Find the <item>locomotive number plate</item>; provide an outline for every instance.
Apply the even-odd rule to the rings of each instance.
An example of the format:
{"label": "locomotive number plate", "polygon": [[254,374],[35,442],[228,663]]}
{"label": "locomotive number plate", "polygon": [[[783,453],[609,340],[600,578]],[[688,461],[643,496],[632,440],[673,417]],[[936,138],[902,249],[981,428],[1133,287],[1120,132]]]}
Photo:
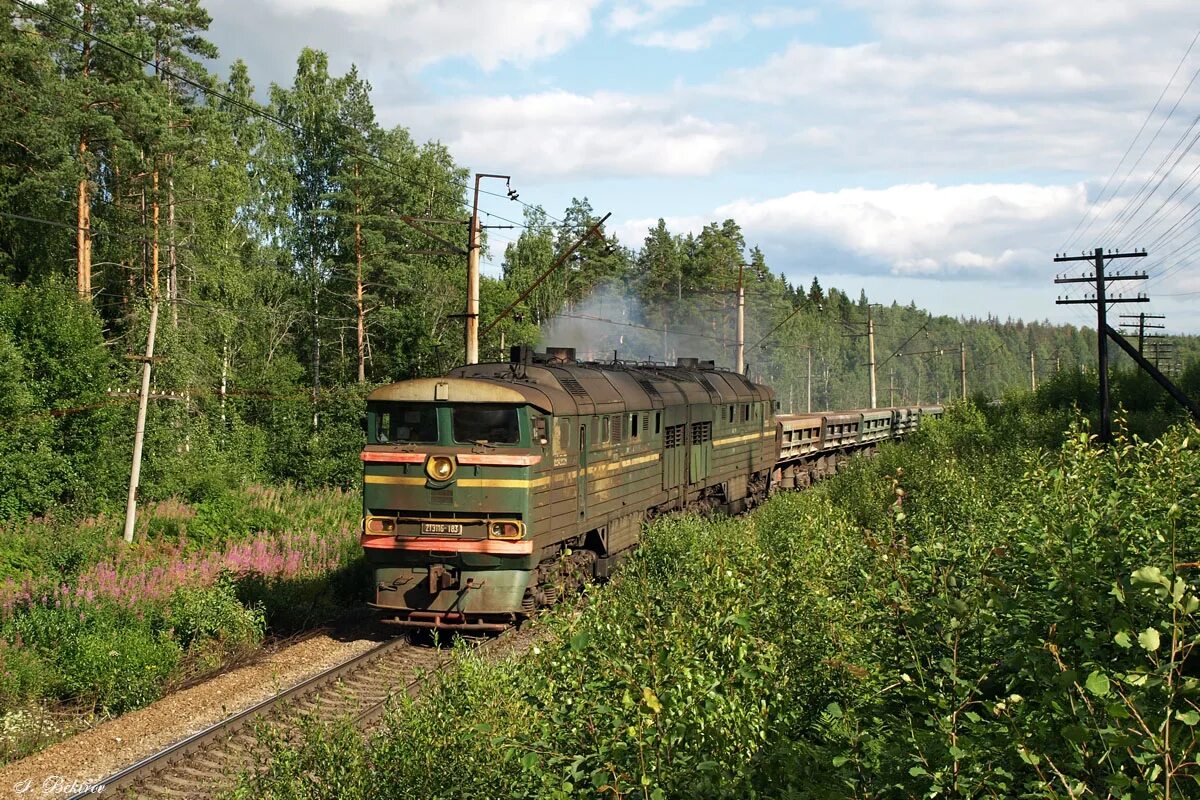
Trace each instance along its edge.
{"label": "locomotive number plate", "polygon": [[420,530],[424,534],[453,535],[461,535],[463,531],[463,524],[453,523],[431,522],[423,522]]}

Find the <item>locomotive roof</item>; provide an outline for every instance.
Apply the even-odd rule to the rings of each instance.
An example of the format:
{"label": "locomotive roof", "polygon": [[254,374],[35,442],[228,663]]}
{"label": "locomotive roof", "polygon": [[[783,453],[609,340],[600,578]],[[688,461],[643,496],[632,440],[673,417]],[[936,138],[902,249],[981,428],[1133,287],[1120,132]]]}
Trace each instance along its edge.
{"label": "locomotive roof", "polygon": [[717,369],[677,366],[589,363],[551,361],[534,363],[489,363],[457,367],[442,377],[399,382],[378,388],[368,396],[368,400],[430,401],[435,399],[435,388],[438,383],[447,384],[447,399],[451,402],[523,402],[555,415],[592,415],[661,408],[685,403],[718,405],[772,400],[774,395],[769,387],[751,382],[738,373]]}

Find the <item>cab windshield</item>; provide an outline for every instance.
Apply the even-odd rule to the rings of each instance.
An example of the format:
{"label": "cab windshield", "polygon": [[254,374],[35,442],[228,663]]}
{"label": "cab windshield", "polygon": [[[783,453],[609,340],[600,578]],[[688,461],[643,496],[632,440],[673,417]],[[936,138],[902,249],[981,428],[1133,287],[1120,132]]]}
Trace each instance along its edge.
{"label": "cab windshield", "polygon": [[486,442],[492,444],[519,444],[520,438],[518,412],[515,407],[476,405],[455,406],[451,412],[453,436],[455,443],[465,443]]}
{"label": "cab windshield", "polygon": [[375,441],[382,444],[435,443],[439,440],[437,407],[430,405],[393,403],[382,405],[376,409]]}

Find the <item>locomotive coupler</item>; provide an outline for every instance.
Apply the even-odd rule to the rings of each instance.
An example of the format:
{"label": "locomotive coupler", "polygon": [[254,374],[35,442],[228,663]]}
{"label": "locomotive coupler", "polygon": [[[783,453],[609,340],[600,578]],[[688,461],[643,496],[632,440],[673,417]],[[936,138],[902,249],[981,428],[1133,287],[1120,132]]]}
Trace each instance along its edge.
{"label": "locomotive coupler", "polygon": [[441,565],[430,566],[428,578],[428,588],[431,595],[436,594],[443,590],[452,588],[457,584],[457,580],[449,569]]}

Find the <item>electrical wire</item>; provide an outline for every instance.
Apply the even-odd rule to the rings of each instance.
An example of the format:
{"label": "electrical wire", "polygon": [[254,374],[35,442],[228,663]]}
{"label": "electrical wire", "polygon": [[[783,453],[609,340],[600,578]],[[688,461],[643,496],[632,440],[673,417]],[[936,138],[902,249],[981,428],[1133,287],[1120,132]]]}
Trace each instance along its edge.
{"label": "electrical wire", "polygon": [[[1077,240],[1076,233],[1081,237],[1089,230],[1102,209],[1099,205],[1104,194],[1144,131],[1191,52],[1200,36],[1199,29],[1177,65],[1168,81],[1117,165],[1109,176],[1095,203],[1080,221],[1064,243],[1058,249],[1065,252]],[[1163,127],[1173,114],[1187,90],[1185,89],[1175,103],[1170,112],[1123,179],[1104,203],[1105,208],[1119,192],[1128,178],[1157,138]],[[1084,220],[1089,220],[1088,225],[1083,231],[1079,230]],[[1192,80],[1197,79],[1194,74]]]}
{"label": "electrical wire", "polygon": [[931,316],[911,335],[904,341],[896,351],[876,367],[881,367],[885,365],[891,360],[899,355],[908,344],[920,333],[925,330],[932,320]]}
{"label": "electrical wire", "polygon": [[[1120,226],[1111,233],[1102,235],[1102,240],[1106,235],[1110,241],[1115,241],[1123,237],[1125,231],[1137,216],[1148,201],[1160,188],[1186,155],[1190,153],[1200,139],[1200,132],[1196,133],[1185,149],[1179,152],[1169,168],[1158,177],[1158,181],[1153,183],[1153,187],[1141,197],[1133,211],[1121,220],[1121,214],[1114,220],[1114,224],[1120,222]],[[1192,131],[1200,124],[1200,113],[1193,120],[1189,127],[1164,158],[1156,169],[1130,201],[1130,206],[1160,172],[1162,168]]]}

